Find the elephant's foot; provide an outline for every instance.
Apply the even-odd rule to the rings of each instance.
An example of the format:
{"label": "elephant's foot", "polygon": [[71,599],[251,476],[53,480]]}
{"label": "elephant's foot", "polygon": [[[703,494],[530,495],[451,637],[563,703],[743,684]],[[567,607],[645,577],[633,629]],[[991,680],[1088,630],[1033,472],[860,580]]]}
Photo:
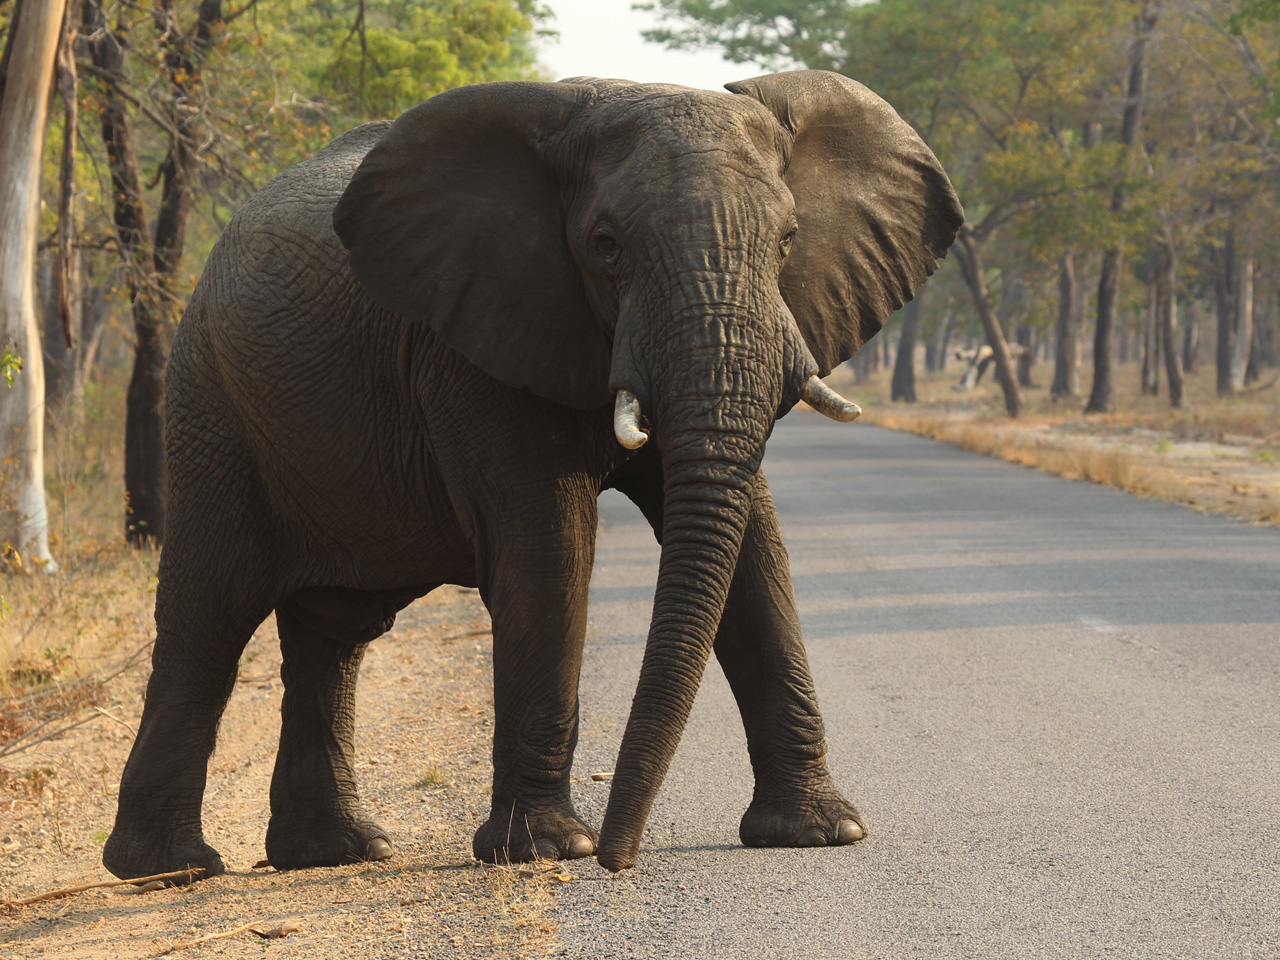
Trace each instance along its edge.
{"label": "elephant's foot", "polygon": [[[159,829],[135,830],[116,826],[104,847],[102,862],[106,869],[120,879],[128,880],[190,869],[199,869],[191,875],[191,880],[207,879],[224,873],[226,868],[218,852],[204,842],[200,828],[166,835]],[[167,881],[170,885],[188,882],[180,877]]]}
{"label": "elephant's foot", "polygon": [[478,829],[473,840],[473,853],[476,859],[492,863],[526,862],[538,859],[576,859],[592,856],[599,842],[598,833],[580,821],[570,803],[564,809],[527,811],[519,805],[514,808],[494,809],[488,821]]}
{"label": "elephant's foot", "polygon": [[267,860],[279,871],[387,860],[392,857],[392,846],[386,831],[372,821],[351,816],[339,816],[322,819],[313,818],[288,818],[273,814],[269,824],[266,839]]}
{"label": "elephant's foot", "polygon": [[865,822],[855,807],[846,800],[831,785],[824,788],[803,792],[766,793],[758,789],[752,803],[741,820],[739,834],[744,845],[759,847],[805,847],[847,845],[863,839],[868,833]]}

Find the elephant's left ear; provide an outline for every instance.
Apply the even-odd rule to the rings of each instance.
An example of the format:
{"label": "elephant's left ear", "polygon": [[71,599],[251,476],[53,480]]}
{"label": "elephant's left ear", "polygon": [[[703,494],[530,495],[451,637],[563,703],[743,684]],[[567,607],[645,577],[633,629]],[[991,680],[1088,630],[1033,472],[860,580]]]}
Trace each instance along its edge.
{"label": "elephant's left ear", "polygon": [[963,212],[951,183],[933,153],[889,104],[862,85],[838,74],[821,71],[794,71],[728,84],[726,90],[758,99],[793,136],[792,152],[784,178],[796,201],[799,232],[779,280],[782,293],[823,375],[858,351],[896,309],[910,301],[948,251],[963,220]]}

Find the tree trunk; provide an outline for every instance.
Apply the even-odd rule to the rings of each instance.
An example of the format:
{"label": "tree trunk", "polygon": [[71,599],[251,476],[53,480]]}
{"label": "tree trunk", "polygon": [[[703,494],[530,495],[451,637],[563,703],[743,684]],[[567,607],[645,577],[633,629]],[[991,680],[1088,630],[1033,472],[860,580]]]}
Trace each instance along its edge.
{"label": "tree trunk", "polygon": [[1186,374],[1191,375],[1197,371],[1200,347],[1200,329],[1199,314],[1196,301],[1190,298],[1187,303],[1182,356],[1183,368]]}
{"label": "tree trunk", "polygon": [[24,364],[10,387],[0,386],[0,471],[4,481],[0,493],[0,541],[6,541],[48,570],[57,569],[48,547],[48,519],[44,488],[44,374],[41,342],[36,317],[33,285],[45,122],[49,106],[54,64],[62,32],[66,0],[23,0],[21,21],[17,22],[0,109],[0,325],[5,346],[11,345]]}
{"label": "tree trunk", "polygon": [[1028,324],[1020,324],[1015,331],[1016,342],[1023,348],[1016,361],[1017,378],[1020,387],[1035,388],[1032,375],[1036,352],[1036,338],[1035,331]]}
{"label": "tree trunk", "polygon": [[1077,365],[1079,349],[1076,327],[1077,303],[1077,285],[1074,253],[1068,250],[1060,259],[1058,318],[1057,324],[1053,382],[1050,395],[1055,398],[1075,397],[1078,391],[1078,378]]}
{"label": "tree trunk", "polygon": [[1233,350],[1234,327],[1236,315],[1235,248],[1235,231],[1232,227],[1227,232],[1222,245],[1210,247],[1210,260],[1213,274],[1217,323],[1216,350],[1215,354],[1217,389],[1219,396],[1225,396],[1231,393],[1230,367]]}
{"label": "tree trunk", "polygon": [[[1099,282],[1094,349],[1094,381],[1085,413],[1109,412],[1112,407],[1112,386],[1110,362],[1110,346],[1116,318],[1122,251],[1120,245],[1105,250]],[[1139,137],[1147,69],[1146,58],[1148,43],[1157,21],[1161,0],[1144,0],[1141,11],[1134,21],[1135,38],[1130,53],[1130,67],[1127,96],[1123,113],[1122,141],[1129,152],[1133,151]],[[1121,213],[1126,201],[1124,188],[1120,184],[1113,191],[1110,207],[1113,214]]]}
{"label": "tree trunk", "polygon": [[1158,337],[1160,308],[1159,295],[1160,251],[1154,244],[1149,251],[1147,292],[1148,306],[1143,336],[1141,392],[1145,395],[1159,395],[1159,372],[1160,354]]}
{"label": "tree trunk", "polygon": [[954,313],[949,308],[944,315],[941,328],[938,337],[938,343],[936,367],[936,372],[945,372],[951,335],[954,329]]}
{"label": "tree trunk", "polygon": [[980,245],[967,226],[962,226],[959,236],[961,245],[957,253],[963,276],[981,320],[989,343],[993,351],[997,377],[1003,392],[1007,413],[1012,419],[1020,416],[1025,407],[1015,373],[1011,356],[999,321],[991,305],[990,297],[985,284],[983,264]]}
{"label": "tree trunk", "polygon": [[[81,346],[82,314],[81,281],[82,254],[76,249],[72,253],[66,276],[65,302],[60,287],[62,281],[58,274],[62,269],[53,256],[41,256],[37,272],[37,285],[39,296],[46,378],[46,407],[54,411],[73,394]],[[74,345],[67,346],[68,332]]]}
{"label": "tree trunk", "polygon": [[1090,397],[1084,412],[1110,412],[1112,405],[1111,358],[1111,342],[1116,319],[1119,275],[1122,263],[1122,255],[1120,247],[1107,249],[1103,256],[1097,296],[1097,315],[1094,340],[1094,376]]}
{"label": "tree trunk", "polygon": [[[176,318],[175,282],[183,248],[186,222],[192,202],[200,110],[192,109],[192,88],[199,82],[197,65],[212,42],[212,31],[222,19],[220,0],[202,0],[191,40],[182,34],[172,21],[173,3],[167,0],[159,6],[169,21],[165,26],[168,47],[164,63],[170,80],[170,118],[175,134],[161,167],[162,189],[154,236],[149,237],[127,102],[113,84],[106,89],[101,116],[115,196],[115,224],[120,246],[130,267],[129,283],[135,328],[135,361],[126,401],[125,472],[126,502],[125,535],[130,544],[163,541],[166,476],[163,445],[164,379],[170,333]],[[108,30],[99,0],[87,0],[84,15],[87,31],[99,37],[92,45],[94,65],[112,75],[123,76],[123,43]]]}
{"label": "tree trunk", "polygon": [[1230,394],[1243,390],[1254,338],[1253,321],[1253,285],[1254,263],[1252,256],[1243,256],[1238,258],[1236,277],[1235,315],[1229,369]]}
{"label": "tree trunk", "polygon": [[923,289],[907,304],[903,312],[903,319],[891,384],[891,400],[912,403],[917,403],[914,374],[914,356],[921,311],[921,305],[924,294]]}
{"label": "tree trunk", "polygon": [[1171,244],[1162,244],[1160,250],[1160,272],[1157,284],[1159,308],[1160,332],[1169,390],[1170,407],[1179,408],[1182,404],[1184,384],[1177,343],[1177,252]]}
{"label": "tree trunk", "polygon": [[[163,371],[163,350],[155,324],[158,315],[154,257],[143,200],[140,175],[127,100],[114,84],[107,84],[103,92],[100,119],[102,139],[106,148],[114,198],[113,220],[118,246],[126,262],[126,282],[132,303],[135,332],[135,363],[126,399],[125,458],[126,521],[125,534],[128,543],[139,544],[162,537],[164,472],[162,444],[158,453],[153,438],[162,428],[162,393],[156,393]],[[124,76],[124,41],[108,28],[100,0],[86,0],[83,15],[85,34],[96,37],[90,44],[93,66],[113,76]],[[156,363],[159,352],[160,371],[146,367]]]}
{"label": "tree trunk", "polygon": [[1261,365],[1274,369],[1280,359],[1277,355],[1277,340],[1278,326],[1275,311],[1275,296],[1274,292],[1269,296],[1261,299],[1261,303],[1265,304],[1265,308],[1259,316],[1255,304],[1255,329],[1258,335],[1258,347],[1254,354],[1254,358]]}

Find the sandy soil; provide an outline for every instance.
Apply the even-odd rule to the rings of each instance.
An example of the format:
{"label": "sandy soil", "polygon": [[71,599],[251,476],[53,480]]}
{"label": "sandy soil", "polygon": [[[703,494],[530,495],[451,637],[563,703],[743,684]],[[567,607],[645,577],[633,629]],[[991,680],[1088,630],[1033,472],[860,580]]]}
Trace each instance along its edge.
{"label": "sandy soil", "polygon": [[[542,913],[558,880],[569,876],[559,865],[533,870],[479,865],[470,856],[471,834],[487,814],[491,774],[491,640],[488,619],[475,591],[446,587],[402,612],[395,630],[372,644],[363,666],[358,706],[357,763],[363,796],[377,820],[391,833],[397,854],[388,863],[282,873],[252,866],[261,860],[268,817],[267,797],[278,732],[280,658],[272,621],[265,624],[248,646],[210,767],[205,803],[205,834],[227,862],[228,874],[188,887],[144,893],[96,890],[0,912],[0,957],[137,958],[156,956],[184,941],[254,923],[262,929],[295,920],[302,928],[283,939],[263,940],[249,932],[183,949],[182,956],[369,957],[541,956],[553,947],[555,928]],[[140,715],[146,659],[110,683],[104,706],[84,709],[96,719],[30,750],[0,760],[7,777],[0,792],[0,899],[11,901],[82,883],[114,879],[100,866],[100,850],[113,821],[119,777]]]}

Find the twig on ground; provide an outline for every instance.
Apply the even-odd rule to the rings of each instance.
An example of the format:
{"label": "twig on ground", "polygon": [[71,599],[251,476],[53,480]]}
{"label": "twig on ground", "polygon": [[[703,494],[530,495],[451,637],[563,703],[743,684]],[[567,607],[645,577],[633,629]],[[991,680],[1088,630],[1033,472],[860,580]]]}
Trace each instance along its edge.
{"label": "twig on ground", "polygon": [[[90,715],[76,721],[57,728],[44,736],[26,743],[21,743],[22,737],[0,748],[0,757],[9,756],[26,750],[45,742],[97,718],[95,715]],[[71,712],[70,710],[58,715],[55,719],[59,719]],[[41,724],[42,727],[48,724]]]}
{"label": "twig on ground", "polygon": [[448,642],[468,638],[486,636],[492,632],[491,628],[485,628],[481,629],[471,630],[446,636],[440,638],[440,642]]}
{"label": "twig on ground", "polygon": [[301,924],[293,921],[284,921],[276,926],[264,930],[258,929],[259,923],[252,922],[227,931],[208,935],[187,941],[179,941],[154,956],[159,957],[190,948],[197,945],[215,940],[228,938],[246,932],[250,932],[263,939],[278,939],[302,930]]}
{"label": "twig on ground", "polygon": [[3,907],[9,910],[47,900],[55,899],[94,889],[147,884],[152,882],[185,877],[190,881],[197,875],[205,871],[201,866],[182,870],[144,877],[125,880],[105,881],[91,883],[55,890],[17,901],[4,901]]}
{"label": "twig on ground", "polygon": [[122,726],[127,730],[136,738],[137,732],[133,727],[107,710],[100,706],[94,705],[93,709],[103,716],[107,717]]}

